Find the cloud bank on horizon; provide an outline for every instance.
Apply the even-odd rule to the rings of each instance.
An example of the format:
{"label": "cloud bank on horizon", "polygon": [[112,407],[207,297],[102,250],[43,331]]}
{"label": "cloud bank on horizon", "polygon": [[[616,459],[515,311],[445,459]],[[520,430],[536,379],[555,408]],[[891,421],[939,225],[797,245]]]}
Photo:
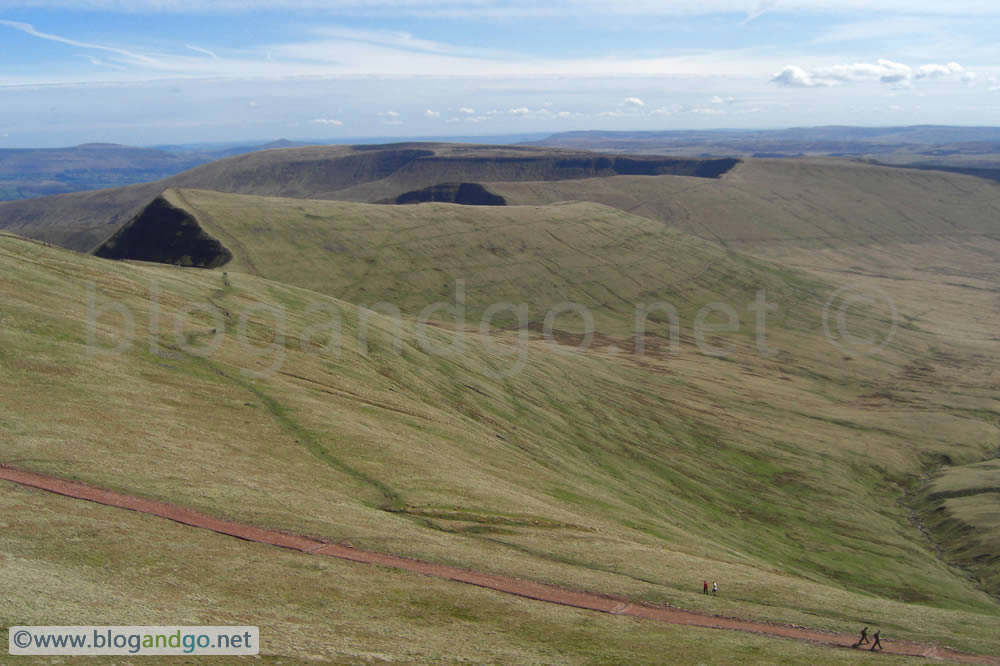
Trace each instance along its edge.
{"label": "cloud bank on horizon", "polygon": [[59,145],[97,140],[147,144],[241,139],[461,135],[544,132],[574,129],[679,129],[837,124],[1000,124],[1000,53],[991,28],[1000,17],[998,3],[968,0],[917,6],[912,2],[844,0],[641,0],[625,3],[572,0],[542,4],[527,0],[129,0],[0,0],[0,146]]}

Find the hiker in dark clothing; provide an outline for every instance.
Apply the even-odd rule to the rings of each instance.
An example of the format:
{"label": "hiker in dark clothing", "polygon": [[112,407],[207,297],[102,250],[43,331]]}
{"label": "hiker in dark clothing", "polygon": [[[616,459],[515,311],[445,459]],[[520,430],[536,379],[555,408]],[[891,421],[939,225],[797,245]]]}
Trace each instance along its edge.
{"label": "hiker in dark clothing", "polygon": [[876,631],[873,636],[874,641],[870,649],[873,651],[877,646],[881,651],[883,648],[880,642],[880,631]]}
{"label": "hiker in dark clothing", "polygon": [[862,644],[869,644],[868,635],[868,628],[866,625],[861,631],[860,637],[857,643],[854,644],[854,647],[857,647]]}

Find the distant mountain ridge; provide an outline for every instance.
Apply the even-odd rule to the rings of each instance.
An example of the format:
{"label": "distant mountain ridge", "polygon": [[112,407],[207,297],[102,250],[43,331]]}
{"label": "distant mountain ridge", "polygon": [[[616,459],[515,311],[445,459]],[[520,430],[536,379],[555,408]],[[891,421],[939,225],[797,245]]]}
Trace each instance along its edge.
{"label": "distant mountain ridge", "polygon": [[628,153],[667,154],[706,157],[780,157],[825,156],[873,160],[899,166],[918,164],[927,167],[1000,168],[1000,127],[964,127],[924,125],[899,127],[869,127],[831,126],[762,130],[689,130],[613,132],[609,131],[582,131],[559,133],[529,145]]}
{"label": "distant mountain ridge", "polygon": [[[354,137],[335,141],[330,139],[254,141],[159,145],[139,147],[103,142],[87,143],[72,147],[0,149],[0,202],[144,183],[163,179],[203,164],[248,153],[268,150],[340,144],[363,144],[382,145],[400,142],[398,137]],[[542,133],[492,136],[449,137],[448,142],[505,145],[543,138],[548,135]],[[442,137],[412,137],[409,142],[423,141],[442,142]]]}
{"label": "distant mountain ridge", "polygon": [[193,151],[171,150],[166,147],[149,148],[106,143],[90,143],[68,148],[0,149],[0,201],[22,199],[155,181],[218,159],[254,151],[303,145],[285,140],[280,140],[266,144],[232,147],[215,151]]}
{"label": "distant mountain ridge", "polygon": [[259,151],[217,160],[153,182],[18,201],[0,202],[0,229],[85,252],[108,238],[160,194],[170,188],[197,188],[229,193],[304,199],[333,199],[360,202],[380,202],[432,186],[455,182],[550,181],[606,177],[620,175],[672,175],[717,178],[734,166],[738,160],[620,156],[529,147],[412,142],[350,146],[316,146]]}

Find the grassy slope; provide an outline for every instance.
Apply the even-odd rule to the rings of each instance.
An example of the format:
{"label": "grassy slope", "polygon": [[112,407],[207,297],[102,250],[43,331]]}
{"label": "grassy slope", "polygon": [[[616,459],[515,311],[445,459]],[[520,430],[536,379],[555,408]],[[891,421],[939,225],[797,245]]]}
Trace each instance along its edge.
{"label": "grassy slope", "polygon": [[918,507],[921,518],[938,538],[948,553],[977,576],[991,590],[1000,590],[1000,487],[1000,461],[994,460],[962,466],[948,467],[921,492]]}
{"label": "grassy slope", "polygon": [[719,180],[672,177],[619,177],[550,183],[491,183],[489,189],[505,197],[510,204],[539,205],[561,201],[593,201],[662,221],[672,226],[733,248],[789,246],[817,249],[925,240],[940,236],[965,237],[975,234],[998,234],[996,220],[1000,212],[1000,184],[967,176],[881,167],[831,160],[749,160]]}
{"label": "grassy slope", "polygon": [[[678,354],[651,353],[640,360],[599,353],[563,355],[536,341],[529,344],[526,371],[505,380],[490,377],[487,369],[510,367],[510,358],[472,337],[463,356],[447,359],[422,352],[408,323],[401,354],[392,352],[390,320],[378,318],[365,356],[358,351],[358,309],[348,304],[249,275],[105,262],[6,236],[0,239],[0,288],[6,296],[0,340],[0,417],[6,461],[251,522],[349,541],[360,546],[721,613],[854,630],[858,622],[878,624],[893,634],[997,653],[1000,647],[990,627],[1000,612],[985,595],[933,557],[896,502],[898,482],[919,471],[926,456],[975,454],[977,435],[991,432],[985,424],[938,411],[887,419],[857,400],[861,376],[884,374],[886,361],[857,362],[839,371],[834,356],[792,356],[778,365],[758,359],[738,337],[727,361],[699,356],[686,343]],[[146,337],[123,357],[86,353],[86,284],[96,283],[101,304],[117,299],[133,309],[137,331],[148,331],[154,292],[160,301],[159,353],[150,353]],[[236,338],[239,316],[258,301],[286,307],[288,328],[280,374],[262,380],[240,372],[269,366],[273,354],[255,358]],[[196,315],[180,325],[181,343],[207,344],[211,327],[227,331],[221,348],[207,359],[184,351],[173,341],[175,313],[187,303],[215,303],[233,317],[222,325]],[[340,307],[345,342],[339,353],[303,353],[299,342],[330,316],[309,306]],[[270,317],[259,312],[249,317],[248,330],[260,346],[271,340]],[[112,314],[101,319],[100,344],[112,346],[121,323]],[[717,600],[697,594],[704,577],[719,580],[725,593]],[[452,338],[443,330],[431,333],[443,345]],[[348,642],[356,647],[366,640],[356,632]],[[862,457],[874,454],[880,463],[870,467]]]}
{"label": "grassy slope", "polygon": [[[817,284],[799,280],[777,266],[748,262],[692,235],[669,229],[660,223],[597,204],[582,203],[562,206],[471,207],[448,204],[425,204],[407,207],[224,194],[202,190],[169,190],[164,196],[170,203],[193,213],[205,229],[233,250],[235,259],[226,269],[247,272],[358,303],[390,302],[415,317],[427,305],[438,301],[455,303],[457,281],[463,281],[469,321],[476,326],[484,309],[495,302],[527,303],[531,323],[541,327],[548,309],[566,301],[579,303],[592,310],[598,331],[626,335],[633,330],[636,307],[666,301],[677,308],[686,327],[691,328],[697,309],[716,300],[741,308],[754,300],[758,288],[787,303],[802,301]],[[559,328],[582,326],[578,316],[561,319]],[[816,316],[801,315],[815,324]]]}
{"label": "grassy slope", "polygon": [[[310,660],[337,663],[396,661],[427,663],[661,663],[665,658],[690,663],[706,660],[729,663],[866,664],[881,658],[864,651],[835,650],[751,635],[657,624],[551,606],[462,585],[325,558],[313,558],[180,526],[165,521],[0,483],[0,559],[3,576],[19,584],[5,585],[5,603],[0,609],[0,650],[6,664],[64,663],[60,660],[7,656],[8,627],[16,624],[213,625],[248,625],[261,627],[261,658],[198,658],[197,663],[294,663]],[[177,658],[144,657],[141,663],[176,664]],[[895,658],[894,663],[920,663],[915,659]],[[120,564],[108,567],[109,556]]]}
{"label": "grassy slope", "polygon": [[[959,465],[956,474],[985,457],[993,457],[1000,442],[996,395],[1000,373],[996,360],[996,286],[1000,270],[1000,187],[987,181],[939,173],[905,171],[894,173],[883,168],[845,163],[751,160],[717,183],[673,178],[616,178],[600,181],[544,184],[491,184],[491,188],[513,203],[532,204],[569,200],[599,201],[653,217],[730,247],[771,260],[858,293],[887,294],[898,308],[903,332],[915,345],[907,362],[883,376],[861,399],[883,419],[918,418],[932,410],[944,411],[962,419],[989,425],[975,436],[982,455],[941,458]],[[972,570],[995,595],[1000,589],[1000,560],[983,554],[995,553],[995,533],[1000,522],[993,493],[922,504],[920,513],[944,548]]]}

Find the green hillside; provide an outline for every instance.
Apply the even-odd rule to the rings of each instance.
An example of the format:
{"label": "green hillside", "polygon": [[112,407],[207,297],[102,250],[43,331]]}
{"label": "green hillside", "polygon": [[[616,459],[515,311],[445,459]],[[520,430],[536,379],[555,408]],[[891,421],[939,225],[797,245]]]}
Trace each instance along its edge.
{"label": "green hillside", "polygon": [[549,183],[491,183],[489,189],[514,205],[543,205],[556,202],[587,201],[601,203],[653,219],[736,249],[789,246],[817,249],[948,238],[997,237],[1000,214],[1000,184],[968,176],[867,165],[853,162],[814,159],[810,160],[748,160],[719,180],[672,177],[646,177],[628,176]]}
{"label": "green hillside", "polygon": [[[904,328],[886,356],[847,360],[795,316],[777,322],[775,340],[797,344],[762,358],[746,333],[714,340],[728,345],[723,359],[700,354],[688,335],[677,350],[651,344],[643,355],[615,352],[604,345],[566,355],[534,333],[520,343],[512,332],[487,339],[468,331],[461,354],[441,354],[457,337],[447,326],[421,329],[405,317],[398,335],[392,320],[314,291],[250,274],[301,261],[283,246],[269,259],[270,225],[248,236],[235,218],[205,222],[205,229],[233,232],[234,265],[212,271],[100,260],[4,235],[0,239],[0,291],[5,294],[0,359],[4,463],[180,504],[246,522],[349,542],[355,546],[711,612],[852,631],[859,622],[877,624],[893,635],[995,654],[998,605],[971,580],[941,562],[896,499],[932,459],[971,463],[995,447],[996,423],[971,413],[981,400],[973,374],[962,394],[928,392],[918,410],[886,410],[878,382],[908,370],[932,333]],[[126,305],[140,338],[123,355],[87,352],[89,284],[95,306]],[[681,233],[664,232],[675,244],[677,266],[698,265],[686,255],[718,256],[736,291],[776,273],[769,264],[720,252]],[[75,543],[33,552],[20,540],[16,550],[32,572],[81,571],[90,565]],[[600,206],[542,209],[536,223],[550,229],[586,214],[593,225],[643,222]],[[481,634],[475,641],[409,657],[398,642],[381,647],[395,658],[434,659],[446,654],[481,660],[498,648]],[[588,622],[588,639],[569,638],[576,615],[552,612],[553,634],[583,649],[604,640]],[[57,602],[44,591],[7,607],[0,624],[11,624]],[[307,636],[320,638],[331,615],[326,603],[297,605]],[[128,324],[109,310],[99,318],[95,344],[114,348]],[[806,314],[823,302],[825,284],[788,275]],[[307,233],[311,202],[276,202],[274,206],[308,206],[290,218],[267,217],[286,232]],[[422,205],[405,209],[433,216],[435,224],[459,225],[469,208]],[[352,660],[372,628],[351,624],[334,654]],[[725,639],[711,659],[757,654],[758,638]],[[415,598],[417,582],[387,574],[386,603]],[[473,594],[463,602],[468,618],[482,617],[490,603]],[[699,594],[705,577],[719,580],[726,594],[714,599]],[[239,591],[213,586],[205,605],[224,604]],[[291,564],[271,574],[298,586],[303,569]],[[660,629],[642,625],[640,643],[655,651]],[[303,658],[310,648],[285,644],[271,653]],[[324,350],[337,312],[341,344]],[[689,294],[690,307],[716,292],[704,285]],[[215,562],[212,550],[177,554]],[[525,661],[556,659],[545,651],[526,654]],[[393,616],[378,620],[387,628],[410,621]],[[398,263],[407,255],[401,250],[378,255]],[[136,581],[127,577],[114,583],[125,594]],[[244,603],[231,618],[256,617]],[[501,221],[475,212],[486,228]],[[621,652],[643,661],[640,646]],[[512,263],[510,280],[525,270]],[[609,342],[624,343],[623,328]]]}
{"label": "green hillside", "polygon": [[[790,273],[775,265],[751,260],[653,220],[594,203],[547,206],[468,207],[449,204],[394,206],[221,194],[202,190],[171,190],[97,252],[101,256],[214,266],[254,274],[360,304],[391,303],[413,317],[435,301],[455,305],[460,282],[468,320],[474,328],[488,306],[502,302],[527,305],[526,325],[541,329],[549,309],[566,302],[581,304],[591,312],[598,332],[627,336],[633,332],[637,311],[661,302],[675,307],[685,328],[690,329],[700,308],[712,302],[734,303],[745,321],[744,333],[749,335],[755,317],[744,308],[755,301],[758,291],[795,306],[780,314],[781,320],[797,319],[803,327],[818,327],[822,284]],[[201,227],[208,238],[180,241],[172,253],[166,252],[163,238],[180,238],[172,229],[184,226],[183,214],[188,214],[187,228]],[[585,324],[577,314],[559,318],[559,329],[580,332]],[[653,311],[650,328],[663,329],[665,311]],[[498,317],[498,324],[509,328],[517,323],[509,311]],[[214,238],[223,246],[215,250],[198,246]]]}

